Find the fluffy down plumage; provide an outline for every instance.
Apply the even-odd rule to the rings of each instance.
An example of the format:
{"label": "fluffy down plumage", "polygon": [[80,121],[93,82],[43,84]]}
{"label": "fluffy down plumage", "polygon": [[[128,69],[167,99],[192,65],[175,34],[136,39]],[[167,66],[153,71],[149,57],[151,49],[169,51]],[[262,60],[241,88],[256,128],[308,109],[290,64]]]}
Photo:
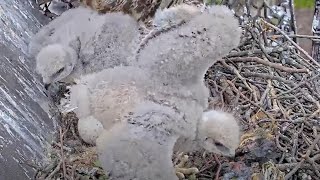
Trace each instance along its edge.
{"label": "fluffy down plumage", "polygon": [[[79,7],[79,8],[69,10],[65,12],[46,26],[42,27],[40,31],[33,37],[29,47],[29,56],[36,56],[37,72],[39,72],[45,82],[49,84],[60,81],[61,82],[71,83],[76,79],[85,74],[97,72],[107,68],[110,68],[121,65],[128,65],[129,57],[133,56],[134,48],[138,42],[139,35],[137,22],[131,16],[120,13],[113,13],[100,15],[88,8]],[[63,76],[57,76],[54,78],[47,78],[57,74],[63,74]],[[73,56],[67,57],[68,54],[76,54]],[[50,69],[50,71],[41,71],[44,69]],[[59,48],[53,48],[52,44]],[[61,66],[66,68],[61,70]],[[59,62],[59,66],[55,65]]]}
{"label": "fluffy down plumage", "polygon": [[[190,21],[178,27],[151,39],[141,51],[135,65],[144,70],[151,80],[143,89],[147,89],[146,97],[143,102],[137,104],[132,112],[127,117],[127,122],[120,126],[115,126],[110,131],[103,134],[97,139],[97,146],[99,150],[100,159],[105,170],[113,177],[117,179],[148,179],[156,177],[156,179],[178,179],[172,172],[172,163],[170,159],[175,143],[181,144],[181,139],[185,139],[186,146],[181,146],[182,150],[189,150],[184,147],[193,147],[200,146],[209,151],[229,156],[233,156],[238,140],[227,142],[223,135],[224,129],[220,129],[221,131],[213,133],[209,127],[220,127],[218,123],[225,124],[231,123],[233,128],[239,128],[231,114],[220,112],[202,113],[207,107],[208,91],[203,82],[204,75],[208,68],[218,59],[227,54],[230,50],[238,45],[241,33],[237,21],[230,10],[223,6],[215,6],[199,15],[195,15]],[[235,133],[227,138],[238,138],[239,135],[235,129]],[[163,173],[158,172],[159,165],[162,169]],[[167,160],[158,159],[159,156]],[[229,127],[223,124],[223,128]],[[168,160],[171,164],[168,167]],[[130,148],[130,152],[126,151]]]}
{"label": "fluffy down plumage", "polygon": [[[71,87],[71,103],[79,109],[74,110],[81,120],[91,117],[101,122],[105,129],[96,141],[100,160],[104,169],[115,179],[137,179],[141,180],[154,179],[177,179],[174,172],[171,157],[174,146],[186,151],[191,150],[186,147],[202,147],[209,151],[229,156],[233,155],[238,142],[239,135],[237,130],[228,135],[222,134],[226,131],[239,128],[232,115],[224,112],[217,111],[203,112],[207,107],[209,93],[203,82],[204,75],[208,68],[213,65],[216,61],[238,45],[241,32],[238,27],[238,23],[229,9],[223,6],[214,6],[202,13],[187,13],[186,21],[180,25],[151,39],[141,50],[137,56],[132,51],[126,52],[127,39],[115,35],[116,39],[114,47],[124,54],[119,54],[120,60],[114,51],[102,55],[106,46],[101,45],[102,49],[96,48],[89,49],[88,54],[94,53],[89,60],[95,62],[104,59],[109,60],[105,63],[124,62],[103,67],[110,67],[99,72],[82,76],[75,86]],[[177,12],[163,11],[162,16],[166,14],[173,15],[162,22],[175,18],[175,14],[181,18],[188,9],[176,8]],[[110,37],[95,36],[95,39],[89,42],[109,43]],[[110,28],[110,34],[117,34],[117,28]],[[126,63],[132,66],[120,66]],[[132,61],[131,56],[138,57]],[[235,141],[228,141],[234,137]]]}

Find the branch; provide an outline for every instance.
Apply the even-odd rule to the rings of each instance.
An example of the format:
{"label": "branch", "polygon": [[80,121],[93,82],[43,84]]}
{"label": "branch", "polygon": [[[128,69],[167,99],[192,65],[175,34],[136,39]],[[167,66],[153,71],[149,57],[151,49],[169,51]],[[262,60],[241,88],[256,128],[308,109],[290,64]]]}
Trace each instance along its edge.
{"label": "branch", "polygon": [[279,32],[291,43],[301,52],[311,61],[316,65],[319,67],[320,67],[320,64],[315,60],[303,49],[289,37],[288,36],[287,34],[277,27],[266,21],[261,19],[262,22],[275,30]]}
{"label": "branch", "polygon": [[306,68],[300,69],[291,68],[280,65],[282,64],[274,63],[270,62],[262,59],[258,57],[238,57],[234,58],[227,58],[227,60],[234,62],[256,62],[264,65],[269,66],[273,68],[288,72],[289,73],[308,73],[311,72],[307,69]]}

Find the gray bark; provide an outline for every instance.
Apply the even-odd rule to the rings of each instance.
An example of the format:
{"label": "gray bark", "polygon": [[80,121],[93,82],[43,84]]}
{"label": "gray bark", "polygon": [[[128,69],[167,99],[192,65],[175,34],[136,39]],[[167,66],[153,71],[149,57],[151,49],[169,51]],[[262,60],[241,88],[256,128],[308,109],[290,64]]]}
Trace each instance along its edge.
{"label": "gray bark", "polygon": [[43,91],[43,87],[34,71],[35,64],[33,59],[27,57],[27,46],[32,34],[37,32],[40,27],[49,21],[39,11],[34,1],[30,0],[0,0],[0,179],[7,180],[15,179],[18,180],[33,179],[35,170],[26,164],[34,160],[40,161],[46,157],[44,149],[48,146],[56,127],[54,122],[49,115],[49,106],[51,102],[45,95]]}
{"label": "gray bark", "polygon": [[[320,17],[320,0],[316,0],[315,2],[315,6],[313,22],[312,27],[313,35],[316,36],[320,36],[320,21],[319,23]],[[316,61],[320,62],[320,42],[318,41],[312,41],[312,56]]]}

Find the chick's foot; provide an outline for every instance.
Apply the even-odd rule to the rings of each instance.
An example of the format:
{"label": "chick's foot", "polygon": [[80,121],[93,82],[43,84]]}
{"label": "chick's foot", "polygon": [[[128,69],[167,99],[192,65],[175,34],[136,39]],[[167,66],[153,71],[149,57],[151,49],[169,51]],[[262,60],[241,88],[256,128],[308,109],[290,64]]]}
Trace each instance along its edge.
{"label": "chick's foot", "polygon": [[189,167],[191,168],[185,167],[185,166],[189,159],[188,160],[189,156],[187,154],[186,156],[183,152],[179,154],[178,155],[175,160],[175,169],[176,175],[177,175],[179,179],[184,179],[187,177],[185,176],[193,175],[197,174],[199,172],[198,168],[194,167]]}

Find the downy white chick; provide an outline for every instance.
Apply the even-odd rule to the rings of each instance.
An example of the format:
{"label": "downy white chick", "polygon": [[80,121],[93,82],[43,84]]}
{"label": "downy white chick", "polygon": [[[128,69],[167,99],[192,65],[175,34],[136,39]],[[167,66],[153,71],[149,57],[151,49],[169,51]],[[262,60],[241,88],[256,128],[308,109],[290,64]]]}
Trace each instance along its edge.
{"label": "downy white chick", "polygon": [[237,122],[232,114],[223,111],[215,110],[204,112],[200,121],[199,126],[198,133],[199,133],[197,138],[200,143],[202,147],[208,151],[220,154],[226,156],[231,156],[231,157],[235,155],[235,151],[239,145],[240,141],[240,128]]}
{"label": "downy white chick", "polygon": [[43,82],[45,85],[49,84],[53,82],[62,81],[66,82],[71,81],[68,79],[72,79],[72,75],[77,74],[76,70],[77,71],[81,72],[83,67],[81,63],[78,62],[78,52],[70,46],[65,46],[62,44],[51,44],[46,46],[37,54],[36,59],[36,72],[42,76]]}
{"label": "downy white chick", "polygon": [[202,116],[198,123],[197,128],[197,134],[195,139],[188,139],[184,137],[180,137],[174,147],[174,151],[185,152],[189,152],[201,150],[201,147],[209,152],[212,152],[226,156],[232,157],[235,155],[235,151],[239,145],[240,137],[240,128],[236,120],[232,114],[221,110],[208,110],[210,111],[203,112]]}
{"label": "downy white chick", "polygon": [[[81,8],[76,11],[70,10],[64,13],[59,17],[58,21],[53,21],[39,31],[30,47],[31,54],[36,53],[37,70],[43,78],[46,84],[50,84],[58,81],[70,83],[81,75],[96,72],[106,68],[114,67],[120,65],[127,65],[128,57],[132,55],[137,40],[139,35],[137,22],[129,16],[121,13],[113,13],[102,15],[97,14],[91,10]],[[39,39],[43,38],[44,34],[48,34],[49,30],[54,32],[49,38],[49,40],[39,43]],[[33,50],[35,46],[41,46],[49,44],[40,50],[39,54]],[[66,24],[60,24],[62,20],[69,17],[73,22],[66,21]],[[73,46],[68,45],[75,41],[80,42]],[[69,54],[75,54],[72,49],[77,52],[76,56],[69,56]],[[51,71],[42,71],[49,69]]]}
{"label": "downy white chick", "polygon": [[[135,115],[129,119],[129,123],[123,122],[116,124],[109,130],[102,133],[97,140],[97,149],[100,161],[103,168],[111,179],[124,180],[132,179],[147,180],[153,179],[162,180],[178,180],[178,179],[175,173],[172,161],[173,147],[178,137],[168,131],[164,127],[170,127],[170,123],[181,118],[176,114],[174,110],[168,107],[164,107],[151,102],[147,102],[139,106],[135,112]],[[155,124],[148,126],[143,121],[151,121]]]}
{"label": "downy white chick", "polygon": [[[131,112],[136,105],[142,101],[143,101],[145,92],[143,87],[148,85],[148,75],[144,73],[144,71],[136,67],[124,66],[119,66],[112,68],[106,69],[99,72],[86,75],[81,77],[77,84],[71,87],[70,92],[70,101],[71,107],[75,108],[74,112],[76,113],[79,120],[86,119],[91,120],[86,117],[91,117],[103,124],[104,129],[110,129],[115,124],[122,121],[124,116]],[[96,129],[89,127],[90,131],[85,129],[87,128],[82,126],[82,124],[78,124],[79,134],[85,134],[81,136],[84,141],[90,144],[95,144],[95,140],[92,140],[95,135]],[[87,131],[84,133],[79,131]],[[85,140],[89,138],[89,142]],[[88,125],[91,123],[85,123]],[[97,127],[93,124],[94,127]]]}
{"label": "downy white chick", "polygon": [[30,57],[34,57],[40,52],[42,48],[50,44],[58,43],[64,45],[68,45],[72,41],[78,38],[83,43],[87,41],[93,35],[97,32],[104,23],[104,16],[99,15],[98,13],[88,8],[78,7],[79,8],[70,9],[64,12],[59,16],[51,21],[46,25],[42,27],[36,34],[32,36],[31,40],[28,47],[29,55]]}
{"label": "downy white chick", "polygon": [[[102,166],[112,179],[132,179],[136,178],[141,180],[154,179],[164,180],[169,179],[173,180],[178,179],[174,171],[173,164],[171,159],[174,147],[177,146],[179,136],[174,133],[171,129],[171,124],[182,119],[180,115],[176,113],[174,109],[166,107],[150,102],[146,102],[137,108],[134,115],[129,118],[128,123],[115,124],[109,131],[105,131],[97,138],[97,145],[99,156]],[[199,139],[183,142],[191,144],[183,144],[178,148],[184,152],[197,150],[204,148],[208,151],[228,156],[234,156],[235,150],[239,144],[239,128],[237,123],[232,116],[233,115],[220,111],[210,111],[203,114],[199,129]],[[187,147],[193,146],[192,150]],[[147,123],[147,121],[152,121],[152,123]]]}
{"label": "downy white chick", "polygon": [[207,69],[212,65],[220,58],[227,53],[233,48],[237,46],[239,42],[241,34],[237,19],[235,19],[231,11],[225,6],[213,6],[208,11],[200,15],[195,16],[187,23],[166,33],[164,33],[156,37],[146,45],[144,49],[141,52],[137,64],[142,67],[146,67],[151,70],[154,77],[159,77],[161,81],[169,86],[179,85],[192,86],[196,83],[202,82]]}
{"label": "downy white chick", "polygon": [[111,68],[122,65],[125,66],[129,65],[134,54],[136,46],[138,45],[139,37],[139,27],[138,22],[134,20],[131,16],[118,12],[114,13],[108,13],[104,15],[104,23],[101,29],[100,33],[98,33],[90,39],[87,43],[83,44],[80,55],[80,59],[84,64],[84,73],[86,74],[100,71],[107,68]]}
{"label": "downy white chick", "polygon": [[[178,179],[172,169],[171,157],[175,142],[182,137],[191,140],[187,143],[195,141],[204,148],[211,152],[221,153],[231,156],[235,145],[225,144],[220,145],[225,140],[220,140],[219,136],[206,129],[207,123],[216,121],[206,120],[200,121],[203,111],[207,108],[208,92],[203,82],[204,75],[208,68],[218,59],[227,54],[230,50],[238,45],[241,33],[238,23],[229,9],[223,6],[214,6],[211,10],[195,16],[190,21],[171,31],[161,34],[150,41],[141,52],[136,64],[149,75],[151,85],[147,87],[149,93],[146,101],[139,103],[128,117],[128,124],[114,126],[111,130],[100,135],[97,141],[100,160],[104,169],[115,179],[138,179],[142,180],[151,179]],[[224,146],[226,151],[222,151]]]}
{"label": "downy white chick", "polygon": [[159,8],[156,12],[153,20],[153,24],[157,30],[162,28],[169,27],[181,24],[187,22],[191,19],[196,15],[198,15],[202,12],[196,7],[191,5],[183,4],[181,4],[168,8],[163,9]]}
{"label": "downy white chick", "polygon": [[136,55],[135,60],[138,57],[140,52],[148,42],[151,39],[159,35],[172,29],[176,28],[185,23],[190,21],[195,15],[199,15],[201,13],[199,9],[194,6],[189,5],[185,4],[178,4],[180,5],[173,6],[169,8],[161,9],[163,8],[158,8],[156,12],[154,17],[153,22],[154,29],[149,32],[142,40],[139,45],[136,51]]}
{"label": "downy white chick", "polygon": [[[75,111],[77,115],[80,119],[91,115],[101,122],[106,129],[108,129],[124,115],[134,107],[138,102],[142,100],[146,93],[142,95],[138,95],[137,91],[135,90],[137,85],[133,86],[129,84],[125,84],[123,79],[128,79],[127,82],[133,77],[140,82],[144,82],[144,86],[148,86],[148,80],[145,78],[150,75],[135,75],[136,71],[134,68],[127,68],[124,67],[107,70],[103,70],[98,73],[89,74],[80,78],[78,85],[73,86],[71,89],[71,106],[78,108]],[[191,15],[196,12],[196,8],[188,5],[180,5],[166,10],[162,13],[158,12],[157,14],[163,18],[159,23],[168,24],[164,22],[182,21],[186,22],[191,19]],[[103,58],[111,61],[119,59],[118,62],[127,57],[123,57],[132,55],[130,49],[132,46],[125,40],[135,36],[132,34],[126,33],[131,36],[129,37],[122,36],[118,38],[119,46],[116,52],[123,52],[114,58],[111,52],[105,54]],[[91,41],[92,43],[99,42],[105,42],[106,46],[105,51],[108,51],[108,43],[115,43],[108,35]],[[95,54],[93,49],[91,53],[89,48],[94,47],[90,42],[88,48],[84,48],[92,56],[88,56],[95,61],[100,58],[100,54]],[[114,35],[121,29],[128,29],[126,28],[117,28],[117,25],[110,25],[109,32],[105,32],[105,34],[110,34]],[[129,20],[127,21],[121,21],[123,26],[132,24]],[[110,17],[115,19],[115,23],[119,22],[118,17]],[[179,18],[173,18],[172,13],[176,14]],[[118,85],[114,84],[115,79],[119,80]],[[95,144],[94,140],[86,143]],[[83,137],[83,139],[93,139],[88,137]],[[165,13],[171,15],[166,18]],[[113,71],[116,75],[116,79],[114,76]],[[92,134],[96,133],[93,129]],[[131,64],[131,66],[135,66],[135,64]],[[124,74],[121,76],[117,75],[119,74]],[[90,135],[90,132],[85,134]],[[146,89],[151,89],[149,88],[143,87]],[[176,13],[180,11],[182,13]],[[116,27],[113,29],[110,27]],[[101,65],[102,68],[105,65]],[[79,129],[83,129],[80,126]],[[101,60],[100,62],[105,62]]]}
{"label": "downy white chick", "polygon": [[217,60],[228,53],[231,49],[236,47],[240,40],[241,30],[236,19],[228,8],[224,6],[213,6],[207,11],[199,15],[194,16],[189,22],[184,24],[177,28],[162,34],[152,39],[141,51],[136,63],[140,67],[150,73],[150,79],[154,79],[151,92],[154,92],[155,99],[159,101],[166,101],[170,104],[174,104],[179,110],[186,113],[186,121],[182,121],[186,127],[192,127],[195,129],[186,131],[181,129],[182,134],[191,136],[195,135],[196,121],[193,120],[201,117],[203,110],[207,108],[209,95],[208,90],[204,83],[204,76],[209,67],[213,65]]}

